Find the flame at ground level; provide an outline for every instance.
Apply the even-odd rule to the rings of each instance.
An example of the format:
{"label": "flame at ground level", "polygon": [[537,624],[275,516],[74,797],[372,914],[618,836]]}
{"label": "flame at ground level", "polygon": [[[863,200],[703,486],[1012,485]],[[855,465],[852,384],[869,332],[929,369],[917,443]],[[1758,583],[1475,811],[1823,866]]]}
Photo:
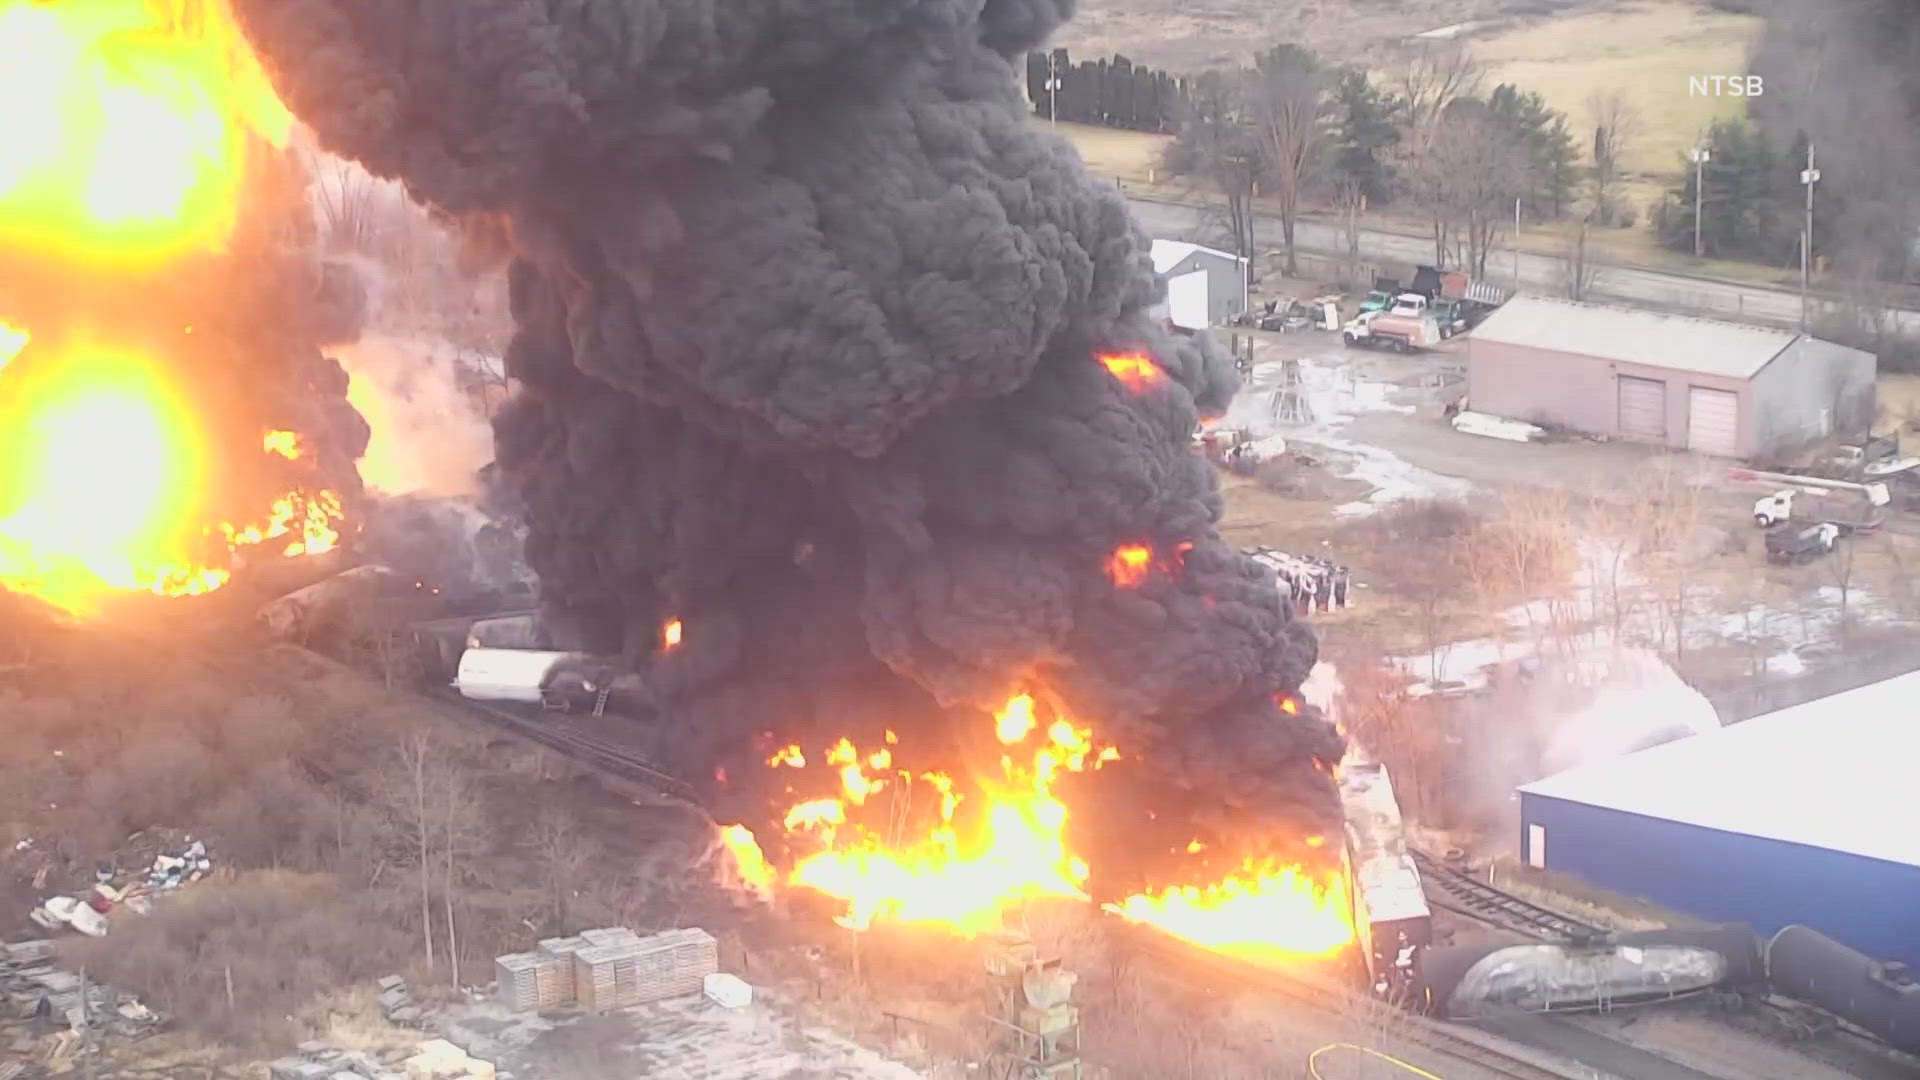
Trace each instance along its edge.
{"label": "flame at ground level", "polygon": [[[213,521],[204,497],[210,447],[189,403],[169,385],[160,366],[132,350],[79,340],[60,343],[51,356],[36,355],[30,334],[0,323],[0,341],[20,341],[9,364],[0,368],[0,587],[33,595],[74,614],[90,614],[112,592],[143,592],[166,596],[202,595],[227,583],[232,553],[261,544],[276,555],[319,554],[336,546],[342,507],[334,492],[292,493],[278,500],[257,525]],[[273,436],[263,434],[259,453],[272,453]]]}
{"label": "flame at ground level", "polygon": [[1130,897],[1120,903],[1106,905],[1107,910],[1203,946],[1252,960],[1274,960],[1303,955],[1314,956],[1335,953],[1356,941],[1345,884],[1339,875],[1314,876],[1300,866],[1247,862],[1238,873],[1212,885],[1179,887]]}
{"label": "flame at ground level", "polygon": [[[769,756],[768,767],[805,770],[810,759],[835,772],[840,795],[800,801],[786,814],[785,838],[800,854],[790,872],[776,874],[750,830],[737,824],[722,828],[720,842],[732,852],[741,879],[759,892],[777,883],[811,890],[843,902],[842,925],[861,930],[877,920],[940,925],[971,937],[999,926],[1006,910],[1025,900],[1047,897],[1085,899],[1089,867],[1069,850],[1065,837],[1070,810],[1052,791],[1060,774],[1095,769],[1121,755],[1064,718],[1042,725],[1031,696],[1015,696],[995,717],[995,735],[1004,748],[998,775],[981,780],[979,797],[987,801],[967,828],[954,815],[965,796],[946,773],[892,768],[896,754],[883,749],[864,756],[846,739],[812,757],[795,744]],[[1159,889],[1105,906],[1111,912],[1199,944],[1252,959],[1276,960],[1334,954],[1356,940],[1345,886],[1338,871],[1316,873],[1303,866],[1248,860],[1237,872],[1207,885]],[[902,828],[911,806],[929,797],[937,809],[928,826]],[[854,822],[860,807],[872,807],[887,823],[879,832]]]}

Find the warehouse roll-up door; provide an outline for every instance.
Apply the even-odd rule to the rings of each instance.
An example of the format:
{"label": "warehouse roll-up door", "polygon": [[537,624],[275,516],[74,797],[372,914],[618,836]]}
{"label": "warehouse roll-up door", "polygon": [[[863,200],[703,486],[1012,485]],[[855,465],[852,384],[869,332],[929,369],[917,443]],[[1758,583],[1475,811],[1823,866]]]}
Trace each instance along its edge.
{"label": "warehouse roll-up door", "polygon": [[1658,439],[1666,438],[1666,385],[1663,381],[1626,376],[1618,376],[1618,424],[1621,435]]}
{"label": "warehouse roll-up door", "polygon": [[1696,452],[1718,456],[1737,457],[1738,437],[1738,394],[1728,391],[1694,386],[1689,388],[1689,417],[1688,448]]}

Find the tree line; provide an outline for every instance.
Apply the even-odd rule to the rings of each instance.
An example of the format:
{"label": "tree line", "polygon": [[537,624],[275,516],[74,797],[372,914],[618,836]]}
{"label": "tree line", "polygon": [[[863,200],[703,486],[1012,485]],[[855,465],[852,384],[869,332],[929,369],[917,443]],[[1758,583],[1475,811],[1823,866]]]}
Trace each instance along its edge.
{"label": "tree line", "polygon": [[1065,48],[1057,48],[1049,52],[1030,52],[1027,57],[1026,76],[1028,95],[1037,117],[1144,131],[1163,132],[1175,130],[1187,104],[1188,82],[1162,70],[1136,64],[1123,55],[1074,63]]}
{"label": "tree line", "polygon": [[1252,206],[1257,197],[1278,210],[1288,273],[1296,272],[1294,233],[1298,210],[1309,197],[1332,203],[1344,212],[1350,249],[1357,253],[1359,213],[1390,204],[1414,211],[1429,222],[1436,264],[1484,274],[1489,253],[1516,212],[1536,222],[1579,214],[1582,221],[1614,223],[1624,215],[1617,162],[1632,119],[1617,97],[1596,97],[1589,140],[1595,164],[1583,164],[1574,125],[1539,95],[1504,83],[1482,93],[1482,73],[1464,48],[1449,43],[1419,50],[1386,75],[1328,63],[1302,46],[1281,43],[1259,54],[1249,67],[1206,72],[1188,83],[1184,112],[1162,162],[1169,172],[1214,189],[1224,200],[1239,254],[1252,256]]}

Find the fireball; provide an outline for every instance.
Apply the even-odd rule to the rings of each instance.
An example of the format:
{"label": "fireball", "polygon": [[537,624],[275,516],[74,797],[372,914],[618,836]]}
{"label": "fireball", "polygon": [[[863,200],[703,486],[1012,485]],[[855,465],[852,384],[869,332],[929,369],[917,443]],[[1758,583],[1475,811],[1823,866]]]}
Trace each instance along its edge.
{"label": "fireball", "polygon": [[0,244],[78,262],[149,263],[221,245],[234,228],[250,138],[285,144],[292,118],[271,89],[223,0],[0,0],[0,161]]}
{"label": "fireball", "polygon": [[[225,0],[0,0],[0,245],[24,275],[84,273],[105,284],[121,273],[157,270],[187,256],[220,251],[234,230],[252,149],[286,142],[292,122],[236,28]],[[296,489],[239,521],[221,520],[208,496],[212,435],[177,381],[184,365],[164,363],[138,339],[64,310],[56,326],[39,325],[0,282],[0,587],[33,594],[73,613],[88,613],[114,591],[193,596],[226,583],[235,552],[257,547],[281,556],[316,554],[336,546],[342,508],[336,492]],[[298,432],[275,430],[261,433],[258,452],[296,462],[305,455]]]}

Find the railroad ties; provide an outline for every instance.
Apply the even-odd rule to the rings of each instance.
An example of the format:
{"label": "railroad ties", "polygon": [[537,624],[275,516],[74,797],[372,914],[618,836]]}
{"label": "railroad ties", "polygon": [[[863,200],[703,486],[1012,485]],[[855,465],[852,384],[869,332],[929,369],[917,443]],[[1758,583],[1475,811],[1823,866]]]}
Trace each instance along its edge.
{"label": "railroad ties", "polygon": [[1508,893],[1465,873],[1446,866],[1426,853],[1415,850],[1410,852],[1432,902],[1436,906],[1479,921],[1499,926],[1537,938],[1574,942],[1587,941],[1606,936],[1608,931]]}

